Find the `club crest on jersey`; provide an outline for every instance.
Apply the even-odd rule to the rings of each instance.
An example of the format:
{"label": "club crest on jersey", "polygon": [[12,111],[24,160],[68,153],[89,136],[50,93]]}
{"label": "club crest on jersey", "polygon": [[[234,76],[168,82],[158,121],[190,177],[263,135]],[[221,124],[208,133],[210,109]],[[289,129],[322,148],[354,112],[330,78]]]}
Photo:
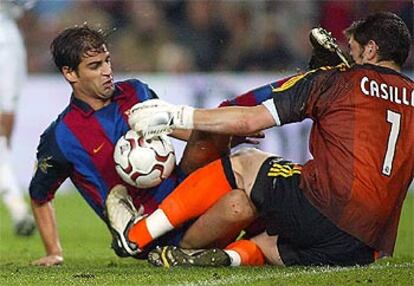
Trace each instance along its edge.
{"label": "club crest on jersey", "polygon": [[52,167],[53,167],[49,162],[53,157],[51,156],[47,156],[49,157],[42,158],[37,162],[36,163],[35,170],[40,169],[42,173],[47,174],[47,170]]}

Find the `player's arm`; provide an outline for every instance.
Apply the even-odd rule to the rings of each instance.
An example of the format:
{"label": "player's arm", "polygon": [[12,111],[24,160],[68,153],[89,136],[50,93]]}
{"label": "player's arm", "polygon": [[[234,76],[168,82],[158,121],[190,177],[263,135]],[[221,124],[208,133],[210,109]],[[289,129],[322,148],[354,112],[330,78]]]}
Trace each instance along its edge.
{"label": "player's arm", "polygon": [[[198,124],[204,119],[211,120],[209,124],[194,125],[195,129],[200,130],[215,130],[210,132],[240,135],[248,135],[255,134],[260,131],[275,125],[272,121],[266,122],[271,119],[268,117],[269,113],[261,103],[273,98],[275,89],[278,88],[295,76],[293,75],[288,77],[280,79],[269,84],[258,87],[247,92],[232,99],[223,102],[219,105],[224,111],[217,112],[219,109],[196,109],[194,113],[194,122]],[[267,127],[260,129],[260,125],[256,125],[257,121],[261,122]],[[254,109],[250,109],[250,107],[255,107]],[[230,130],[230,132],[226,132],[225,130]],[[197,118],[195,117],[197,112]],[[231,108],[227,110],[226,108]]]}
{"label": "player's arm", "polygon": [[[176,129],[191,129],[231,135],[248,135],[267,128],[301,121],[308,117],[313,118],[316,112],[323,112],[317,106],[318,102],[322,102],[326,96],[325,90],[331,87],[333,81],[340,72],[341,66],[328,68],[323,68],[294,76],[277,88],[270,88],[272,96],[259,105],[250,107],[227,107],[215,109],[199,109],[181,105],[172,105],[160,100],[149,101],[138,107],[137,111],[144,111],[134,113],[129,117],[130,127],[148,137],[169,132]],[[312,94],[312,99],[308,98]]]}
{"label": "player's arm", "polygon": [[191,135],[191,130],[176,129],[170,134],[169,134],[170,136],[183,141],[188,141]]}
{"label": "player's arm", "polygon": [[31,204],[36,223],[46,252],[45,256],[31,263],[35,265],[49,266],[61,264],[63,261],[62,249],[59,238],[54,209],[51,202],[54,197],[56,191],[69,175],[71,168],[71,164],[66,160],[57,143],[53,127],[47,130],[41,137],[40,143],[37,149],[37,162],[35,172],[30,183],[29,191],[32,203]]}
{"label": "player's arm", "polygon": [[175,106],[160,100],[152,100],[135,107],[136,108],[129,117],[129,123],[132,129],[143,134],[144,136],[149,138],[161,134],[170,134],[173,130],[182,129],[186,130],[191,129],[221,134],[238,135],[250,135],[262,130],[270,127],[276,124],[272,115],[263,104],[257,106],[247,107],[226,107],[214,109],[197,109],[187,106]]}
{"label": "player's arm", "polygon": [[[232,107],[217,109],[194,109],[184,106],[178,108],[172,113],[174,123],[177,122],[176,128],[185,128],[229,134],[247,134],[256,132],[276,125],[278,126],[294,122],[299,122],[307,118],[312,118],[316,112],[322,112],[321,103],[326,101],[324,90],[330,88],[335,77],[339,74],[335,67],[329,70],[321,69],[310,71],[304,74],[299,74],[291,78],[280,86],[276,88],[272,88],[272,98],[265,100],[260,105],[252,107]],[[183,120],[174,120],[176,118],[183,118]]]}
{"label": "player's arm", "polygon": [[40,204],[32,200],[32,208],[33,212],[40,235],[45,248],[46,254],[45,256],[39,259],[32,262],[32,265],[45,266],[49,266],[58,265],[63,263],[63,255],[58,233],[54,210],[51,202]]}
{"label": "player's arm", "polygon": [[[272,98],[274,88],[278,87],[291,78],[288,78],[257,88],[231,100],[222,103],[222,108],[226,110],[216,113],[217,109],[211,110],[214,114],[205,116],[201,115],[203,118],[207,117],[211,121],[209,126],[200,126],[197,130],[224,134],[241,135],[251,135],[257,133],[261,129],[251,129],[249,124],[250,120],[257,121],[260,117],[253,113],[261,111],[261,103]],[[158,99],[152,99],[136,105],[131,109],[128,120],[131,129],[141,132],[147,137],[157,136],[159,134],[170,134],[173,130],[188,129],[193,129],[193,108],[186,106],[175,106]],[[252,116],[249,116],[250,107],[228,107],[233,105],[251,106]],[[222,113],[226,113],[225,119],[220,117]],[[273,125],[265,123],[264,125],[269,127]],[[220,118],[213,118],[216,114]],[[229,129],[223,131],[223,127]]]}
{"label": "player's arm", "polygon": [[263,104],[251,107],[227,107],[216,109],[194,109],[192,128],[198,130],[224,134],[245,135],[249,135],[268,128],[274,126],[276,123],[272,115],[266,107]]}

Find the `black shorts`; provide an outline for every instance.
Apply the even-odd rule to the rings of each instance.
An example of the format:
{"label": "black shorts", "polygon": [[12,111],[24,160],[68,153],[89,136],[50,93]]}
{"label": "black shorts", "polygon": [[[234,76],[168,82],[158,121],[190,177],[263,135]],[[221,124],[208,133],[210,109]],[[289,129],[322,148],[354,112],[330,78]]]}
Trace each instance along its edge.
{"label": "black shorts", "polygon": [[255,181],[251,194],[251,198],[265,222],[266,230],[269,235],[278,235],[277,246],[280,255],[285,265],[323,265],[342,266],[365,265],[374,262],[374,250],[356,238],[341,230],[311,205],[299,187],[301,166],[287,161],[283,161],[279,158],[271,157],[264,162]]}

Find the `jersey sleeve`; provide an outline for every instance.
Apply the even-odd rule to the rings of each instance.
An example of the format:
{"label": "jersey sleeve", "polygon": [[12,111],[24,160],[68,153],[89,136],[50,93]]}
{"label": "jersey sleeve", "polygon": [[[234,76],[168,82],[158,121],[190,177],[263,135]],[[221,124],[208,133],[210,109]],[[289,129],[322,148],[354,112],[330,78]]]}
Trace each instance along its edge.
{"label": "jersey sleeve", "polygon": [[338,71],[324,68],[313,70],[306,73],[297,75],[291,78],[280,86],[276,88],[272,86],[272,97],[262,103],[269,111],[272,115],[277,125],[281,125],[294,122],[300,122],[306,118],[310,118],[316,120],[322,117],[329,104],[338,93],[338,89],[346,87],[346,84],[342,85],[338,83]]}
{"label": "jersey sleeve", "polygon": [[149,87],[150,95],[150,99],[159,99],[159,98],[155,91],[150,88]]}
{"label": "jersey sleeve", "polygon": [[142,102],[151,99],[158,99],[158,95],[145,83],[137,79],[131,79],[127,81],[134,89],[139,102]]}
{"label": "jersey sleeve", "polygon": [[273,89],[279,87],[289,80],[293,76],[289,76],[291,77],[284,78],[251,90],[243,94],[228,100],[223,101],[218,107],[231,106],[253,106],[258,105],[267,100],[273,98]]}
{"label": "jersey sleeve", "polygon": [[53,199],[56,191],[63,182],[70,176],[71,164],[66,160],[57,143],[53,128],[49,128],[41,137],[39,145],[37,149],[37,159],[36,168],[30,184],[29,191],[31,199],[39,203],[44,203]]}

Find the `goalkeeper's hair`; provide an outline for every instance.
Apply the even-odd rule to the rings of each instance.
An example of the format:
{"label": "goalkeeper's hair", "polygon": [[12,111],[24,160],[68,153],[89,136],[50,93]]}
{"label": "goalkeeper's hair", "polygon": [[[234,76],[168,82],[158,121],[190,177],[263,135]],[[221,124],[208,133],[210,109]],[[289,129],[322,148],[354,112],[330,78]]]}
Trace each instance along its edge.
{"label": "goalkeeper's hair", "polygon": [[54,62],[59,71],[62,72],[62,68],[65,66],[72,70],[77,71],[80,63],[83,57],[87,57],[92,52],[103,52],[106,45],[106,36],[102,29],[94,29],[85,24],[84,25],[67,28],[58,35],[52,42],[50,46],[50,50],[52,54]]}
{"label": "goalkeeper's hair", "polygon": [[408,57],[411,39],[409,31],[406,25],[400,17],[390,12],[380,12],[368,16],[366,19],[355,21],[350,27],[345,30],[345,33],[348,38],[353,36],[356,42],[363,46],[365,46],[371,40],[375,41],[379,48],[378,53],[380,60],[391,60],[400,66],[402,66]]}

